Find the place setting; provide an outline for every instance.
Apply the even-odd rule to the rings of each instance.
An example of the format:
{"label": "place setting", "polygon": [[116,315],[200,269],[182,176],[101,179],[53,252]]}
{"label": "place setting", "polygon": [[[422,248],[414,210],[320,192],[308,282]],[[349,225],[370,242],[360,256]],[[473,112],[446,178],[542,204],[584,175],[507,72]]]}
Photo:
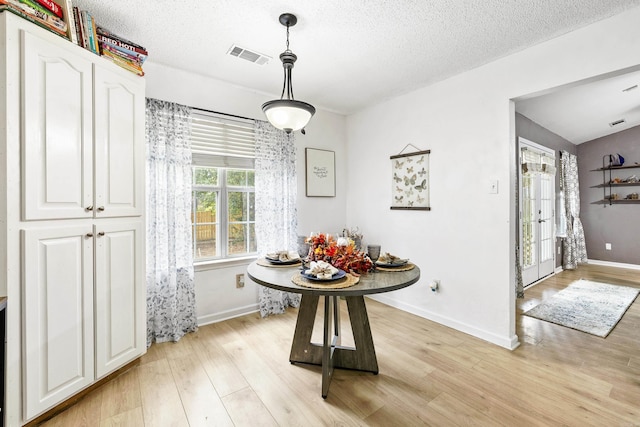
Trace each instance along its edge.
{"label": "place setting", "polygon": [[300,286],[319,289],[337,289],[346,288],[354,285],[359,282],[359,277],[348,273],[343,270],[337,268],[325,261],[310,261],[308,268],[303,267],[300,272],[292,276],[293,283]]}
{"label": "place setting", "polygon": [[290,251],[281,250],[275,252],[267,253],[264,258],[258,259],[256,263],[259,265],[266,267],[285,268],[296,267],[302,265],[302,261],[298,253]]}
{"label": "place setting", "polygon": [[399,257],[388,252],[386,252],[381,255],[375,261],[376,270],[381,271],[393,272],[397,272],[408,271],[416,267],[414,264],[409,262],[409,259],[405,258]]}

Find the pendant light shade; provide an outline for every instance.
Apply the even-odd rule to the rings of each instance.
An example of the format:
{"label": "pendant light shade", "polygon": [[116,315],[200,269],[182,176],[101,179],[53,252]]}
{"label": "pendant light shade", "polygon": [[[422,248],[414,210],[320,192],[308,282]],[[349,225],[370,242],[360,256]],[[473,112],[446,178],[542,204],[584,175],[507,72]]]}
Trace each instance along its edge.
{"label": "pendant light shade", "polygon": [[296,16],[292,14],[287,13],[280,15],[279,20],[281,24],[287,27],[287,33],[286,50],[280,56],[283,65],[284,73],[284,83],[281,98],[277,100],[268,101],[262,105],[262,109],[270,123],[275,127],[288,133],[302,129],[307,125],[311,118],[315,113],[315,108],[311,105],[305,102],[295,100],[293,95],[292,78],[292,69],[297,57],[289,48],[289,27],[294,26],[297,22]]}

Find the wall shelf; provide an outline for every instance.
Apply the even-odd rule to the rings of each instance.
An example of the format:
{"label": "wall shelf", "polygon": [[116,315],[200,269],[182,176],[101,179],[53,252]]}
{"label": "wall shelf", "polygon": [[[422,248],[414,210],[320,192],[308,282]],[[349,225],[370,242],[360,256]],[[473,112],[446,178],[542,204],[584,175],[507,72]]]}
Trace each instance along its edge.
{"label": "wall shelf", "polygon": [[[635,204],[640,203],[640,199],[631,199],[621,198],[612,199],[613,188],[636,187],[640,186],[640,182],[626,182],[614,183],[612,177],[612,171],[623,170],[640,169],[640,165],[637,162],[632,165],[613,166],[615,165],[604,166],[605,159],[611,155],[605,155],[603,158],[603,167],[591,170],[593,172],[602,172],[602,183],[590,188],[603,188],[603,199],[595,202],[595,204],[602,204],[605,208],[607,205],[620,204]],[[632,193],[637,193],[637,191],[632,191]],[[607,177],[607,170],[608,172],[608,180]]]}

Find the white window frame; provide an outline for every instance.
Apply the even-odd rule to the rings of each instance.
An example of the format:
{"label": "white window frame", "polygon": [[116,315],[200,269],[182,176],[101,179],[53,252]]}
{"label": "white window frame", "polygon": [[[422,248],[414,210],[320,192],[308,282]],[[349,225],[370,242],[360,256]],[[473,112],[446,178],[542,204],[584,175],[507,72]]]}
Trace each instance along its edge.
{"label": "white window frame", "polygon": [[[195,109],[192,112],[192,167],[211,167],[218,168],[218,186],[193,184],[192,205],[195,209],[195,191],[218,191],[217,209],[216,256],[196,260],[196,254],[195,235],[193,241],[194,264],[198,270],[220,267],[225,267],[236,264],[240,265],[257,258],[257,252],[232,255],[228,254],[229,219],[228,214],[228,191],[255,192],[255,187],[245,187],[227,186],[226,177],[228,170],[254,170],[255,150],[254,121],[247,119],[241,119]],[[252,222],[247,219],[246,223],[255,223],[255,216]]]}

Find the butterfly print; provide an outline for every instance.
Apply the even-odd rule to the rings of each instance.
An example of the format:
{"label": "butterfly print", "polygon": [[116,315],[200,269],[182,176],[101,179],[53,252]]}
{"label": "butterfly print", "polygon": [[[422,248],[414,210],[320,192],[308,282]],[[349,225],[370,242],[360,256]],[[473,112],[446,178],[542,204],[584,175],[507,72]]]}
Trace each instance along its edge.
{"label": "butterfly print", "polygon": [[404,196],[395,196],[395,200],[398,202],[401,202],[402,201]]}
{"label": "butterfly print", "polygon": [[423,179],[422,183],[419,185],[415,186],[415,189],[421,192],[422,191],[426,189],[426,179]]}
{"label": "butterfly print", "polygon": [[399,162],[397,159],[395,162],[395,168],[399,169],[400,168],[404,165],[404,162]]}
{"label": "butterfly print", "polygon": [[420,176],[421,177],[426,174],[426,172],[425,168],[422,168],[422,170],[418,172],[418,176],[419,174]]}
{"label": "butterfly print", "polygon": [[404,177],[404,181],[406,186],[413,185],[415,185],[416,179],[417,177],[415,173],[411,178],[410,178],[406,176]]}
{"label": "butterfly print", "polygon": [[420,159],[420,160],[417,161],[418,164],[422,164],[424,161],[424,157],[423,155]]}
{"label": "butterfly print", "polygon": [[409,158],[407,160],[408,163],[412,163],[413,161],[413,159]]}
{"label": "butterfly print", "polygon": [[412,207],[414,203],[414,201],[409,201],[408,204],[408,206]]}
{"label": "butterfly print", "polygon": [[421,195],[418,195],[417,200],[418,203],[423,203],[425,200],[426,199],[419,196]]}
{"label": "butterfly print", "polygon": [[413,167],[409,167],[408,169],[407,167],[407,173],[413,173],[413,169],[414,171]]}
{"label": "butterfly print", "polygon": [[403,189],[398,186],[396,186],[396,191],[400,193],[403,192]]}
{"label": "butterfly print", "polygon": [[405,191],[405,195],[408,197],[412,196],[414,193],[413,189],[410,188],[409,190]]}
{"label": "butterfly print", "polygon": [[397,173],[394,173],[394,180],[397,184],[397,182],[401,182],[403,180],[399,177],[398,177]]}

